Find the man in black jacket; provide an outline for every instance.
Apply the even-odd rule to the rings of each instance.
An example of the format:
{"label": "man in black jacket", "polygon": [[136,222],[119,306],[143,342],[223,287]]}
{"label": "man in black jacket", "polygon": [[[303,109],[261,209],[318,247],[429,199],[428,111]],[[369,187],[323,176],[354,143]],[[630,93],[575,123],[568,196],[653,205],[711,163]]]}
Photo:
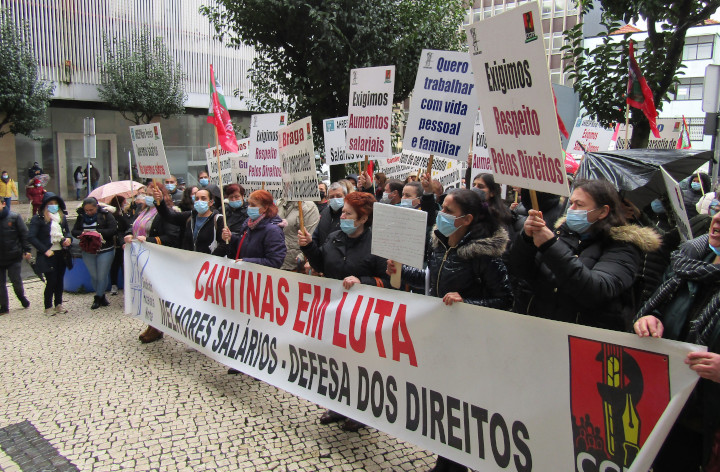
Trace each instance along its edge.
{"label": "man in black jacket", "polygon": [[24,308],[28,308],[30,303],[25,296],[21,275],[21,263],[23,258],[30,260],[31,254],[31,248],[27,238],[28,230],[22,218],[16,213],[10,212],[4,201],[0,199],[0,315],[8,314],[9,310],[9,304],[6,280],[6,273],[12,284],[16,296]]}

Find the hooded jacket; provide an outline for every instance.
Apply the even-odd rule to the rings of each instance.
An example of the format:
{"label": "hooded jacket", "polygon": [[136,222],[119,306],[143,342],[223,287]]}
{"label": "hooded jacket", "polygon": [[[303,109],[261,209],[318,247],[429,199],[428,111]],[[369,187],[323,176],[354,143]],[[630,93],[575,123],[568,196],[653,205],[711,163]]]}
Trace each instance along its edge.
{"label": "hooded jacket", "polygon": [[371,254],[372,230],[368,226],[358,238],[351,238],[342,231],[337,231],[330,234],[323,245],[319,246],[313,241],[308,245],[301,248],[314,270],[323,273],[326,277],[341,280],[349,276],[356,276],[362,284],[384,287],[390,287],[389,278],[386,273],[387,269],[387,259]]}
{"label": "hooded jacket", "polygon": [[[512,291],[507,272],[502,256],[509,242],[508,233],[504,228],[500,228],[490,237],[483,237],[472,231],[468,232],[456,246],[449,246],[448,238],[435,229],[431,238],[431,249],[428,261],[430,287],[429,296],[442,297],[451,292],[458,292],[465,303],[499,309],[508,309],[512,304]],[[425,271],[403,265],[402,280],[418,290],[425,287]]]}
{"label": "hooded jacket", "polygon": [[632,287],[641,269],[641,257],[643,252],[651,252],[660,248],[661,238],[651,229],[629,224],[611,228],[608,236],[591,233],[583,238],[577,233],[570,231],[563,218],[557,221],[556,237],[538,248],[523,230],[518,236],[512,248],[509,260],[510,273],[527,282],[532,289],[532,296],[526,307],[519,307],[518,312],[555,320],[620,331],[625,331],[629,328],[635,305]]}
{"label": "hooded jacket", "polygon": [[[102,237],[103,241],[98,253],[109,251],[115,247],[115,240],[117,236],[118,230],[117,222],[112,214],[106,209],[98,204],[97,213],[97,225],[92,230],[98,232]],[[80,238],[84,230],[89,229],[84,226],[84,220],[85,212],[82,206],[76,210],[78,215],[71,233],[74,238]]]}

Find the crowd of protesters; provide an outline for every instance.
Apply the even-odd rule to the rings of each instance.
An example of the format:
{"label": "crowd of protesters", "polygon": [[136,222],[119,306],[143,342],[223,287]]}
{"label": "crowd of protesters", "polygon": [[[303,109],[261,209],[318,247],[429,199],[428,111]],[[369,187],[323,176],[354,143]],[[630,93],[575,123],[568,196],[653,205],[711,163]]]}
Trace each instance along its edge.
{"label": "crowd of protesters", "polygon": [[[720,411],[714,396],[720,394],[720,226],[720,204],[706,174],[698,173],[687,179],[683,195],[695,239],[683,243],[666,195],[639,209],[605,180],[575,180],[569,198],[536,192],[535,206],[529,189],[501,188],[490,174],[479,174],[459,188],[444,189],[427,174],[401,180],[363,173],[329,184],[319,183],[320,201],[289,202],[261,189],[248,194],[242,186],[234,183],[219,190],[204,172],[198,175],[198,187],[180,185],[175,177],[147,184],[129,203],[117,196],[107,206],[90,197],[83,201],[71,232],[67,222],[64,200],[50,192],[39,193],[29,230],[5,202],[0,200],[1,276],[8,274],[22,306],[29,306],[19,279],[19,263],[36,247],[38,266],[46,278],[45,312],[49,315],[67,312],[62,306],[63,274],[73,261],[65,256],[72,236],[80,240],[83,260],[91,275],[94,292],[93,310],[108,305],[106,290],[116,295],[118,271],[122,265],[122,247],[134,240],[260,264],[264,266],[340,280],[346,290],[358,283],[391,289],[389,279],[400,268],[401,289],[440,298],[447,305],[466,303],[559,321],[703,344],[710,352],[689,354],[685,362],[703,378],[664,445],[654,470],[693,470],[718,458]],[[400,265],[371,253],[373,206],[377,201],[428,213],[423,270]],[[352,432],[365,425],[329,410],[319,418],[323,424],[344,420],[342,428]],[[433,471],[459,471],[467,468],[439,456]],[[145,344],[162,338],[162,332],[150,325],[138,338]],[[8,312],[7,287],[0,291],[0,315]],[[300,225],[299,208],[303,207],[304,225]]]}

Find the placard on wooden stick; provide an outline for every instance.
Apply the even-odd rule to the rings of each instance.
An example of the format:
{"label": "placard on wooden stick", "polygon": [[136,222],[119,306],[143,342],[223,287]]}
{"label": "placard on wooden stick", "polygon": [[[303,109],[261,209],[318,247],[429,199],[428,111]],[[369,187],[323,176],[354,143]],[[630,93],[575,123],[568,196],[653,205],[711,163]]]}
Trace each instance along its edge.
{"label": "placard on wooden stick", "polygon": [[426,237],[427,213],[421,210],[398,207],[391,205],[376,202],[373,206],[373,221],[371,253],[375,255],[389,259],[414,267],[422,269]]}

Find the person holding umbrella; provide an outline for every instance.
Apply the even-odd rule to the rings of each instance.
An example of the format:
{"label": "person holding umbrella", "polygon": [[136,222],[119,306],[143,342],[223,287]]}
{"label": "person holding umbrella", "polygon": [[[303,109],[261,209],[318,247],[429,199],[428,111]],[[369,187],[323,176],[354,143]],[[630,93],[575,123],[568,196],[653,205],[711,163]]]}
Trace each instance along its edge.
{"label": "person holding umbrella", "polygon": [[9,305],[6,276],[10,279],[16,296],[24,308],[28,308],[30,303],[24,294],[24,289],[21,274],[21,265],[22,259],[31,260],[31,248],[28,238],[28,229],[23,220],[17,213],[11,212],[9,207],[4,200],[0,200],[0,315],[9,314]]}

